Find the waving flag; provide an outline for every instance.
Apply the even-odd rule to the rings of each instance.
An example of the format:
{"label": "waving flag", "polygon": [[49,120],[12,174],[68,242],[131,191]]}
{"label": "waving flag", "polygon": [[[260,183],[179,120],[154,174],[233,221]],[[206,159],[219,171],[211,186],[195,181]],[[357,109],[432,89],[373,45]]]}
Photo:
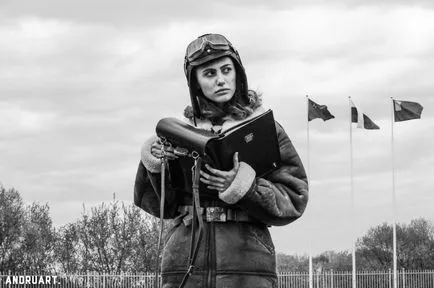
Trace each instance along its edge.
{"label": "waving flag", "polygon": [[320,105],[309,99],[308,102],[308,121],[318,118],[322,119],[324,121],[335,118],[330,112],[327,108],[327,106],[325,105]]}
{"label": "waving flag", "polygon": [[350,100],[351,102],[351,118],[353,123],[358,123],[357,127],[359,128],[368,129],[380,129],[379,126],[374,123],[369,117],[362,113],[360,109]]}
{"label": "waving flag", "polygon": [[395,122],[404,121],[414,119],[420,119],[423,108],[423,106],[416,102],[393,100],[394,104],[394,114]]}

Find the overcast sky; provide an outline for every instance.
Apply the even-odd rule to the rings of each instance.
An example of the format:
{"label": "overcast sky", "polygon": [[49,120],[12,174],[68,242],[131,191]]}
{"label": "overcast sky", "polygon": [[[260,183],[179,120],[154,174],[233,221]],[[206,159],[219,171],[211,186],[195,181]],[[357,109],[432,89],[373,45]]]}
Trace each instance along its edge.
{"label": "overcast sky", "polygon": [[[87,208],[115,198],[132,203],[133,187],[142,142],[153,133],[158,119],[169,116],[180,117],[189,100],[187,85],[183,70],[183,57],[187,44],[202,33],[213,32],[226,35],[239,51],[247,72],[250,88],[263,92],[264,107],[273,109],[276,118],[284,127],[307,167],[307,152],[306,94],[319,104],[327,105],[336,118],[327,122],[317,119],[310,122],[310,166],[311,183],[310,200],[305,216],[291,225],[271,228],[277,252],[304,254],[309,252],[309,242],[315,254],[328,250],[351,250],[351,215],[355,215],[354,225],[356,237],[363,235],[369,227],[392,221],[391,98],[420,102],[424,107],[422,119],[396,123],[394,127],[397,221],[406,223],[418,217],[434,220],[433,192],[434,103],[434,7],[430,1],[333,1],[274,1],[129,1],[44,1],[0,1],[0,180],[6,188],[17,188],[26,202],[49,202],[54,223],[59,226],[80,218],[83,202]],[[351,208],[349,110],[348,97],[382,129],[378,130],[353,129],[354,211]]]}

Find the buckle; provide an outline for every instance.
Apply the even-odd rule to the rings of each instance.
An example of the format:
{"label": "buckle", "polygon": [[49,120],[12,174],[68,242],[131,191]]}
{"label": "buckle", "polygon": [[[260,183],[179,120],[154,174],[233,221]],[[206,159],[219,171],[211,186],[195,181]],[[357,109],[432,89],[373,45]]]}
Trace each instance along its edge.
{"label": "buckle", "polygon": [[208,222],[226,222],[227,220],[226,209],[222,207],[206,207],[205,210],[206,210],[205,215],[205,220]]}

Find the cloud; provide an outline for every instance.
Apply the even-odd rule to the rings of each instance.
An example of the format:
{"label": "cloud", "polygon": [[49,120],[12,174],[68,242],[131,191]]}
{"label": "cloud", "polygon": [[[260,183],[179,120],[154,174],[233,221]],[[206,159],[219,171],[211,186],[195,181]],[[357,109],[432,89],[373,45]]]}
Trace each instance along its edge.
{"label": "cloud", "polygon": [[[225,1],[217,3],[209,1],[158,2],[132,1],[127,5],[119,2],[81,1],[62,3],[47,0],[26,3],[19,1],[2,1],[0,8],[2,15],[0,34],[0,131],[0,174],[3,182],[18,189],[26,200],[49,201],[55,212],[55,223],[65,222],[62,208],[79,215],[82,203],[90,204],[112,199],[112,193],[117,192],[119,198],[130,202],[141,143],[154,132],[157,121],[163,117],[180,115],[190,99],[182,66],[185,48],[192,39],[206,32],[220,32],[227,36],[239,51],[248,75],[250,87],[262,91],[265,107],[273,109],[275,117],[284,127],[305,164],[307,160],[306,117],[306,94],[318,103],[327,105],[336,118],[326,122],[318,120],[310,122],[310,166],[312,190],[306,217],[287,227],[274,229],[278,252],[290,249],[306,251],[306,231],[311,214],[319,215],[316,220],[318,233],[328,236],[320,248],[350,247],[352,241],[343,233],[349,225],[349,149],[348,96],[382,128],[378,131],[353,130],[355,188],[357,193],[358,233],[382,219],[389,220],[391,179],[390,136],[390,98],[420,102],[425,108],[421,119],[396,124],[394,129],[398,193],[409,205],[408,209],[401,203],[402,219],[410,219],[430,203],[430,177],[433,118],[431,110],[434,105],[432,75],[434,36],[434,12],[427,0],[410,3],[339,1],[332,5],[323,1]],[[291,234],[291,245],[286,241]]]}
{"label": "cloud", "polygon": [[147,1],[132,0],[127,4],[115,1],[107,1],[97,0],[90,2],[82,0],[64,3],[52,0],[42,0],[37,3],[20,0],[3,2],[0,6],[5,17],[27,16],[31,15],[46,18],[61,18],[81,22],[94,22],[114,24],[119,26],[126,25],[141,25],[151,27],[163,26],[168,22],[173,21],[182,22],[196,20],[205,23],[210,20],[221,19],[230,19],[237,16],[242,17],[254,15],[256,11],[265,11],[273,12],[295,10],[302,8],[315,6],[344,8],[381,6],[387,9],[398,7],[406,7],[410,6],[428,8],[433,8],[432,4],[429,0],[405,1],[393,1],[389,0],[375,1],[364,1],[356,0],[327,2],[323,0],[305,0],[287,1],[281,0],[265,2],[257,0],[251,1],[239,1],[235,2],[226,0],[218,2],[209,1],[186,0],[181,3],[170,1]]}
{"label": "cloud", "polygon": [[152,1],[148,0],[144,1],[134,0],[128,2],[128,4],[115,1],[107,1],[97,0],[90,2],[81,0],[65,3],[61,3],[51,0],[43,0],[38,3],[28,3],[25,1],[20,0],[16,1],[3,3],[0,6],[5,17],[29,16],[30,15],[45,18],[61,18],[76,22],[82,22],[101,23],[119,26],[146,26],[150,28],[165,26],[169,22],[173,21],[180,22],[190,21],[193,19],[198,19],[204,23],[212,19],[225,17],[229,18],[235,14],[241,13],[243,7],[238,8],[231,3],[216,3],[212,1],[195,1],[189,0],[181,2],[166,1]]}
{"label": "cloud", "polygon": [[35,134],[48,129],[55,124],[56,114],[49,111],[35,111],[29,110],[18,105],[5,102],[0,102],[0,124],[1,138],[14,137],[21,135]]}

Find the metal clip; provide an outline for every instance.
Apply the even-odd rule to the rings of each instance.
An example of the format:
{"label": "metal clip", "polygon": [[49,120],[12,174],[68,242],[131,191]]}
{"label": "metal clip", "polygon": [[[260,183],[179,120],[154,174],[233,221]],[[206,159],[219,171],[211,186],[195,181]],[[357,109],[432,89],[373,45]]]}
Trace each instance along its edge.
{"label": "metal clip", "polygon": [[200,156],[198,152],[194,151],[191,152],[191,157],[196,160],[198,157],[199,159],[199,155]]}
{"label": "metal clip", "polygon": [[193,265],[189,265],[187,272],[188,275],[191,275],[193,272],[195,266]]}
{"label": "metal clip", "polygon": [[196,170],[197,168],[198,160],[196,159],[198,158],[194,159],[194,163],[192,167],[191,168],[192,176],[193,186],[194,188],[195,184],[198,185],[196,184],[198,183],[195,183],[196,173],[198,173],[200,172]]}

